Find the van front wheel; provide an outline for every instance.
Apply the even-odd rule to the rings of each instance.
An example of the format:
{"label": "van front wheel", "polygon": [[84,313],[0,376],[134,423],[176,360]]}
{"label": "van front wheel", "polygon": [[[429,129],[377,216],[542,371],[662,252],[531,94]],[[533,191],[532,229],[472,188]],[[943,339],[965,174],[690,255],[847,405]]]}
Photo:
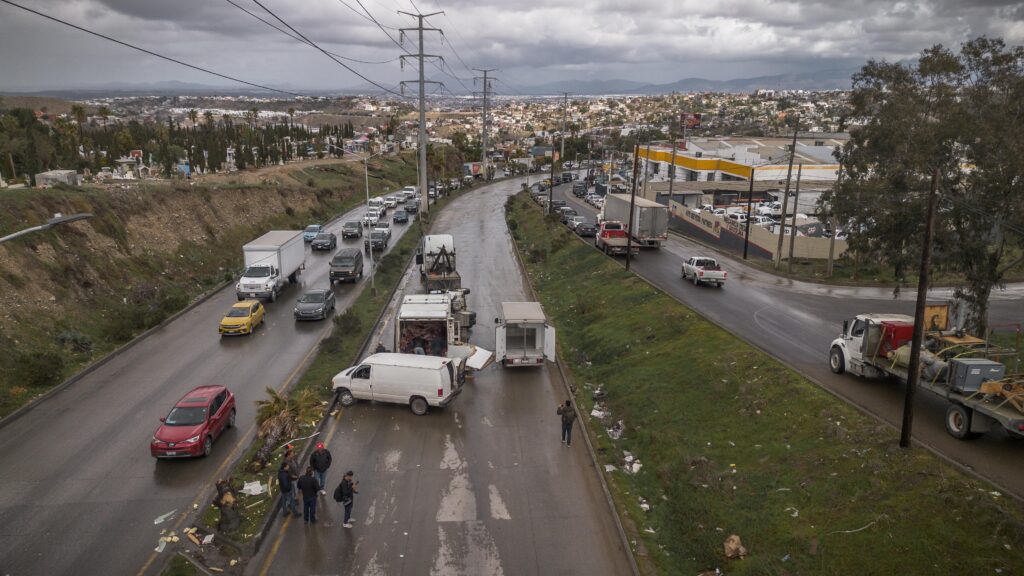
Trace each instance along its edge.
{"label": "van front wheel", "polygon": [[338,391],[338,395],[339,401],[343,407],[347,407],[351,406],[355,403],[355,399],[351,392],[347,389],[342,388]]}
{"label": "van front wheel", "polygon": [[425,399],[421,397],[415,397],[411,399],[410,406],[413,413],[419,416],[426,414],[428,409],[428,405]]}

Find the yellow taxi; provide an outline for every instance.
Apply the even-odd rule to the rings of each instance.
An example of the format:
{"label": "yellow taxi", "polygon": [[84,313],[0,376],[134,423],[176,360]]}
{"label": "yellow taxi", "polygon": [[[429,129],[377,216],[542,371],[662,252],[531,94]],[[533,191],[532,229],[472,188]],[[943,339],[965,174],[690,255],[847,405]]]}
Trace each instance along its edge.
{"label": "yellow taxi", "polygon": [[265,317],[265,308],[259,300],[244,300],[234,304],[221,321],[219,325],[219,332],[221,336],[251,334],[257,326],[263,324]]}

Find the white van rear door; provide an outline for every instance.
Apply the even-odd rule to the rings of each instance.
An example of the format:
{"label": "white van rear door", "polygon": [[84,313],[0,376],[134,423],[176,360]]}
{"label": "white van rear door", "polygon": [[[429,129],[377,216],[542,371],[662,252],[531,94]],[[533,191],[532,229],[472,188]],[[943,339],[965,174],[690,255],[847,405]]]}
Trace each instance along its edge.
{"label": "white van rear door", "polygon": [[545,359],[554,362],[556,361],[556,344],[555,327],[545,324],[544,327],[544,341],[543,346]]}
{"label": "white van rear door", "polygon": [[496,327],[495,337],[496,341],[496,346],[495,357],[499,360],[503,360],[507,355],[506,332],[506,326],[503,324]]}

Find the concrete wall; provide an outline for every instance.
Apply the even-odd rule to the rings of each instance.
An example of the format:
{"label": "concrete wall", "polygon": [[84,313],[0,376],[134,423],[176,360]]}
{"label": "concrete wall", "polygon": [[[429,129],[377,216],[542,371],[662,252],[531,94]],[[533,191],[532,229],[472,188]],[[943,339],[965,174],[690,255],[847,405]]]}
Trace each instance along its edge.
{"label": "concrete wall", "polygon": [[[742,254],[747,225],[705,212],[695,212],[673,200],[669,202],[671,217],[670,228],[685,235],[690,236],[716,247]],[[751,224],[747,256],[773,260],[777,248],[778,236],[759,226]],[[829,251],[830,239],[798,236],[794,239],[793,254],[795,258],[827,259]],[[841,257],[847,247],[845,240],[835,240],[835,258]],[[790,236],[786,235],[783,240],[782,259],[788,259],[790,242]]]}

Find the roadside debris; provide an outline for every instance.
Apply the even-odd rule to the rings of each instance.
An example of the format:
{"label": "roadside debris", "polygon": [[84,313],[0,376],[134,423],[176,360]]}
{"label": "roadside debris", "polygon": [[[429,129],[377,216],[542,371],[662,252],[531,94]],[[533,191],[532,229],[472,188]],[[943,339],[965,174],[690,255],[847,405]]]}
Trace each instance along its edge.
{"label": "roadside debris", "polygon": [[624,469],[625,473],[634,474],[638,473],[642,466],[642,465],[638,459],[628,451],[623,451],[625,464]]}
{"label": "roadside debris", "polygon": [[264,493],[267,489],[267,487],[257,480],[257,481],[246,482],[240,492],[244,494],[252,496],[256,496]]}
{"label": "roadside debris", "polygon": [[723,544],[724,554],[726,558],[733,559],[741,558],[745,557],[748,553],[747,549],[742,545],[740,537],[734,534],[728,537]]}
{"label": "roadside debris", "polygon": [[605,471],[609,473],[613,472],[613,471],[617,470],[617,467],[611,464],[606,464],[605,467]]}
{"label": "roadside debris", "polygon": [[160,524],[172,517],[176,514],[177,510],[175,509],[154,519],[154,525]]}
{"label": "roadside debris", "polygon": [[788,507],[784,509],[784,512],[786,512],[792,511],[793,512],[789,515],[794,518],[799,517],[799,510],[794,507]]}
{"label": "roadside debris", "polygon": [[596,402],[605,399],[607,395],[607,393],[602,385],[597,387],[592,393],[592,399]]}
{"label": "roadside debris", "polygon": [[624,430],[624,424],[623,420],[619,420],[610,427],[606,429],[609,437],[613,440],[619,440],[621,437]]}
{"label": "roadside debris", "polygon": [[649,512],[651,507],[650,506],[646,499],[642,497],[638,497],[639,505],[642,511],[647,512]]}

